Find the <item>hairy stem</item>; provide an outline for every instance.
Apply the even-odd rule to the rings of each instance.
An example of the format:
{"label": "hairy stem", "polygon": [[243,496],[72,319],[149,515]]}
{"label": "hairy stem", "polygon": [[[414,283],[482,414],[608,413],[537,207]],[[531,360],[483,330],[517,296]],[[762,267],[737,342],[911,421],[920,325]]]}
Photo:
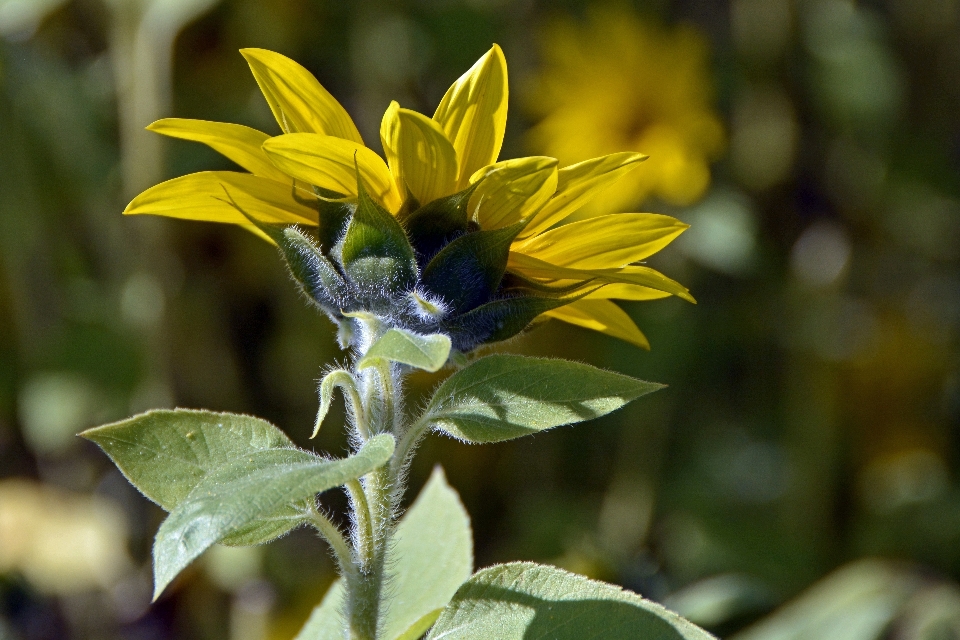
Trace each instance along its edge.
{"label": "hairy stem", "polygon": [[352,550],[335,524],[317,510],[316,505],[312,505],[307,513],[310,523],[327,542],[333,550],[342,573],[346,575],[354,571],[354,560]]}
{"label": "hairy stem", "polygon": [[374,538],[374,533],[369,504],[364,488],[358,480],[354,480],[346,484],[351,500],[352,514],[356,528],[355,543],[360,561],[365,566],[373,560]]}
{"label": "hairy stem", "polygon": [[[347,488],[351,496],[351,515],[355,528],[355,571],[347,582],[347,635],[352,640],[376,640],[383,593],[386,553],[394,526],[395,502],[402,493],[397,485],[398,479],[389,471],[391,464],[367,475],[362,481],[348,483]],[[367,378],[364,411],[376,421],[371,424],[376,432],[392,432],[402,425],[397,424],[402,419],[395,394],[400,385],[389,362],[376,366],[376,374]]]}

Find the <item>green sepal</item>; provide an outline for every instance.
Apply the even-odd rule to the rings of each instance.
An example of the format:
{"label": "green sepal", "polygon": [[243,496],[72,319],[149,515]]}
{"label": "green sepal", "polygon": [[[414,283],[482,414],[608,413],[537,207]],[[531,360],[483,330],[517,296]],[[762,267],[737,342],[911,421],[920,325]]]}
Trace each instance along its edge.
{"label": "green sepal", "polygon": [[453,342],[453,348],[459,351],[468,352],[480,344],[501,341],[513,337],[522,331],[539,315],[545,312],[568,304],[572,300],[525,296],[493,301],[482,305],[443,324],[443,331],[449,334]]}
{"label": "green sepal", "polygon": [[[305,294],[320,305],[334,311],[343,306],[347,296],[347,285],[334,266],[308,236],[292,225],[273,224],[261,222],[243,210],[224,187],[225,192],[231,205],[277,245],[293,277]],[[340,206],[340,203],[334,203],[318,200],[321,213],[320,231],[330,232],[322,218],[325,205]]]}
{"label": "green sepal", "polygon": [[337,308],[345,307],[348,296],[347,285],[334,266],[323,254],[320,248],[313,243],[310,238],[295,227],[286,227],[275,239],[291,273],[306,295],[322,305]]}
{"label": "green sepal", "polygon": [[469,205],[470,197],[482,181],[478,181],[460,192],[437,199],[412,212],[403,222],[421,265],[425,265],[446,245],[459,236],[469,231],[471,226]]}
{"label": "green sepal", "polygon": [[452,241],[431,260],[421,275],[421,284],[429,291],[440,297],[446,304],[458,311],[468,311],[491,299],[499,286],[505,272],[511,243],[527,224],[525,220],[501,229],[468,233]]}
{"label": "green sepal", "polygon": [[402,226],[393,216],[370,197],[358,173],[358,197],[357,206],[348,226],[340,248],[341,262],[347,274],[367,295],[383,292],[385,285],[390,294],[411,289],[416,285],[417,267],[413,249]]}
{"label": "green sepal", "polygon": [[318,199],[318,221],[317,236],[321,251],[325,255],[330,255],[337,244],[343,237],[350,219],[357,205],[347,202]]}
{"label": "green sepal", "polygon": [[562,286],[552,286],[523,276],[515,273],[508,272],[504,274],[500,291],[506,295],[530,295],[542,297],[563,298],[569,296],[575,296],[587,289],[594,290],[602,287],[593,279]]}
{"label": "green sepal", "polygon": [[305,206],[318,208],[318,226],[317,235],[322,252],[327,255],[341,238],[347,223],[356,205],[349,202],[348,196],[331,190],[315,186],[312,187],[316,197],[311,199],[298,195],[295,182],[292,186],[292,196],[295,201]]}

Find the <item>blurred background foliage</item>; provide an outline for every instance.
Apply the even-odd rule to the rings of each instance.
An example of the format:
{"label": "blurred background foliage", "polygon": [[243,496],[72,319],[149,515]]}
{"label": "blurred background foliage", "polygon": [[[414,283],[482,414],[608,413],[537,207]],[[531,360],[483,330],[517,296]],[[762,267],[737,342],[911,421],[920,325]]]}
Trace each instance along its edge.
{"label": "blurred background foliage", "polygon": [[[548,562],[625,586],[665,603],[722,636],[746,640],[914,638],[960,639],[960,48],[960,3],[956,0],[658,0],[612,3],[552,0],[0,0],[0,639],[283,639],[292,637],[334,576],[322,544],[302,530],[264,548],[214,549],[154,605],[149,605],[149,547],[163,512],[136,494],[102,454],[74,433],[151,407],[184,406],[254,413],[280,424],[300,445],[342,454],[347,444],[333,424],[309,442],[321,366],[339,357],[331,325],[302,304],[271,248],[236,227],[119,216],[131,195],[163,179],[203,169],[230,169],[229,162],[202,146],[162,139],[141,129],[157,117],[176,116],[244,123],[275,134],[277,129],[237,49],[264,46],[304,63],[348,108],[367,140],[376,140],[380,116],[390,99],[430,114],[449,83],[496,41],[510,63],[512,100],[503,157],[545,153],[568,163],[612,151],[637,150],[652,155],[603,206],[668,213],[694,225],[655,265],[693,290],[698,306],[673,299],[625,306],[651,340],[649,353],[571,326],[549,322],[508,345],[512,351],[566,356],[669,384],[669,388],[597,423],[481,448],[431,437],[412,470],[414,492],[440,462],[474,518],[478,566],[519,558]],[[410,386],[424,394],[438,378],[418,373]],[[344,497],[330,493],[324,503],[342,509]]]}

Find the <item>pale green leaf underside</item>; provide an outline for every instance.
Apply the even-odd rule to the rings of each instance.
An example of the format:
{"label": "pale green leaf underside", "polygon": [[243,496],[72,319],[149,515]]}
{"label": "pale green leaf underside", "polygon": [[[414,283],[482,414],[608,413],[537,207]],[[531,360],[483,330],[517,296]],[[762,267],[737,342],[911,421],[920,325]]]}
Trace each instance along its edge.
{"label": "pale green leaf underside", "polygon": [[261,419],[245,415],[181,409],[171,410],[154,410],[117,422],[84,431],[81,435],[99,445],[133,485],[167,511],[172,511],[209,472],[252,452],[280,448],[295,448],[293,443],[281,430]]}
{"label": "pale green leaf underside", "polygon": [[155,598],[178,573],[210,546],[230,535],[245,531],[263,520],[274,521],[287,510],[312,498],[316,494],[358,478],[374,470],[389,460],[394,448],[393,436],[383,434],[370,439],[356,455],[340,460],[326,460],[308,452],[291,449],[279,449],[254,452],[209,474],[171,513],[158,530],[153,549],[155,588]]}
{"label": "pale green leaf underside", "polygon": [[411,366],[431,372],[437,371],[446,363],[451,347],[451,339],[444,334],[419,335],[405,330],[393,328],[389,330],[371,346],[364,358],[358,364],[358,370],[374,365],[379,360],[386,360]]}
{"label": "pale green leaf underside", "polygon": [[589,420],[610,413],[636,398],[661,388],[659,384],[647,382],[587,365],[563,360],[507,355],[491,355],[478,360],[446,379],[436,391],[422,419],[449,435],[473,443],[488,443],[512,439],[557,426]]}
{"label": "pale green leaf underside", "polygon": [[[461,584],[470,577],[473,570],[473,542],[469,517],[456,492],[447,482],[442,469],[438,466],[425,486],[398,526],[388,561],[391,577],[388,582],[393,595],[382,614],[384,622],[382,629],[383,637],[392,640],[401,636],[425,617],[446,606]],[[427,630],[433,620],[429,619],[414,639]]]}
{"label": "pale green leaf underside", "polygon": [[[387,640],[415,640],[425,633],[460,586],[471,574],[473,565],[472,540],[469,518],[456,492],[447,482],[438,466],[416,500],[399,523],[387,559],[390,600],[384,603],[380,636]],[[344,594],[341,581],[336,581],[295,640],[341,640],[344,626],[341,616]]]}
{"label": "pale green leaf underside", "polygon": [[713,636],[664,608],[616,586],[596,581],[552,567],[530,563],[512,563],[488,568],[477,573],[460,588],[429,633],[428,640],[590,640],[714,640]]}
{"label": "pale green leaf underside", "polygon": [[307,621],[294,640],[343,640],[345,625],[341,615],[344,608],[344,600],[345,594],[342,579],[338,579],[331,585],[320,604],[315,607]]}

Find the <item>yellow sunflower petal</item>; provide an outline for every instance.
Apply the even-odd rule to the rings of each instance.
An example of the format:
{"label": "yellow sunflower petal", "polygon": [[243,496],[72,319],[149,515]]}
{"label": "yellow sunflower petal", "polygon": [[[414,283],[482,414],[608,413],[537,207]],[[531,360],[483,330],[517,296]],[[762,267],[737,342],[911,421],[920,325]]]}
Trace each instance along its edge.
{"label": "yellow sunflower petal", "polygon": [[[636,296],[641,295],[641,289],[648,289],[679,297],[692,303],[697,303],[687,288],[652,268],[640,265],[632,265],[617,269],[577,269],[550,264],[527,255],[511,251],[508,258],[508,270],[528,278],[545,282],[551,285],[563,286],[578,281],[608,284],[589,296],[600,298],[645,299]],[[628,295],[604,295],[608,292],[628,292]],[[631,288],[619,288],[614,285],[625,285]]]}
{"label": "yellow sunflower petal", "polygon": [[437,122],[419,113],[401,108],[394,100],[385,113],[381,125],[381,139],[388,162],[396,183],[402,192],[404,184],[420,204],[426,204],[438,198],[454,193],[457,183],[458,169],[456,151]]}
{"label": "yellow sunflower petal", "polygon": [[475,212],[476,221],[485,229],[495,229],[511,225],[532,214],[547,201],[554,192],[557,184],[557,159],[541,156],[535,156],[502,161],[481,169],[470,178],[471,183],[484,178],[471,197],[470,210]]}
{"label": "yellow sunflower petal", "polygon": [[363,144],[363,140],[348,113],[332,95],[327,92],[311,73],[294,61],[278,53],[264,49],[248,48],[240,51],[247,61],[255,78],[277,121],[285,133],[314,133],[333,136]]}
{"label": "yellow sunflower petal", "polygon": [[666,246],[689,226],[669,216],[643,213],[624,213],[600,216],[564,225],[550,230],[514,245],[514,250],[556,265],[586,269],[599,269],[619,267],[644,259]]}
{"label": "yellow sunflower petal", "polygon": [[614,299],[636,301],[646,301],[666,298],[672,294],[666,292],[637,284],[610,283],[586,295],[584,299]]}
{"label": "yellow sunflower petal", "polygon": [[578,326],[600,332],[626,341],[649,351],[650,347],[648,340],[631,319],[619,306],[608,300],[583,299],[547,312],[544,315]]}
{"label": "yellow sunflower petal", "polygon": [[506,126],[508,94],[506,62],[502,50],[495,43],[490,50],[448,89],[433,117],[441,126],[456,150],[459,163],[458,188],[465,188],[474,172],[496,161],[500,151]]}
{"label": "yellow sunflower petal", "polygon": [[270,136],[262,132],[242,125],[189,119],[168,118],[156,121],[146,128],[151,131],[176,138],[204,143],[255,175],[283,182],[289,181],[288,177],[274,166],[260,147]]}
{"label": "yellow sunflower petal", "polygon": [[560,169],[558,175],[558,182],[556,192],[531,221],[530,225],[522,232],[521,237],[525,237],[535,235],[560,222],[637,166],[648,156],[632,152],[620,152],[592,159]]}
{"label": "yellow sunflower petal", "polygon": [[363,145],[336,137],[310,133],[292,133],[271,138],[264,143],[263,148],[275,166],[288,175],[313,185],[351,196],[357,196],[357,167],[368,191],[392,212],[399,211],[402,201],[389,169],[380,156]]}
{"label": "yellow sunflower petal", "polygon": [[[161,183],[141,193],[125,208],[124,214],[149,214],[185,219],[236,224],[250,228],[250,221],[225,200],[224,185],[229,189],[231,194],[247,213],[265,222],[316,225],[318,213],[316,209],[296,201],[293,195],[292,181],[288,184],[244,173],[223,171],[190,174]],[[312,193],[298,190],[306,199],[313,199]]]}

